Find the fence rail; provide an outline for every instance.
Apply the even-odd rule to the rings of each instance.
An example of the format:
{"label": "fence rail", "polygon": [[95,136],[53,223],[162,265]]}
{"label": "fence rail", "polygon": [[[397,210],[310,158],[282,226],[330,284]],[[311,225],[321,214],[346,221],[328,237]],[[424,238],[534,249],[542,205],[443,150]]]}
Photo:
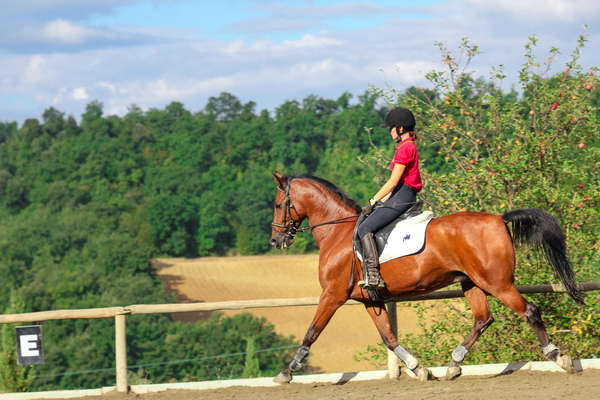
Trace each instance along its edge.
{"label": "fence rail", "polygon": [[[260,308],[300,306],[311,306],[318,305],[319,297],[310,297],[308,298],[288,298],[215,302],[167,304],[149,304],[87,309],[45,311],[19,314],[6,314],[0,315],[0,324],[48,321],[53,320],[115,318],[116,379],[117,392],[128,392],[127,376],[126,341],[126,315],[132,315],[204,311],[237,310]],[[387,300],[390,317],[395,333],[397,328],[395,303],[400,302],[447,299],[463,297],[462,290],[447,290],[434,292],[419,296],[391,298]],[[562,284],[546,284],[544,285],[528,285],[516,286],[520,293],[526,294],[549,293],[562,293],[567,292]],[[587,291],[600,290],[600,281],[577,283],[579,291]],[[397,373],[397,360],[393,352],[388,358],[388,367],[391,376]],[[345,305],[356,305],[363,304],[353,300],[348,300]]]}

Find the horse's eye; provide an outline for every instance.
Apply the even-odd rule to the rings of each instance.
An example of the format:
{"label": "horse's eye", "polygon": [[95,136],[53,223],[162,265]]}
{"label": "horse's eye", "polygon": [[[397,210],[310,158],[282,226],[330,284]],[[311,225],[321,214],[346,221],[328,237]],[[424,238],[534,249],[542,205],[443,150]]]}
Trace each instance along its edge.
{"label": "horse's eye", "polygon": [[277,209],[281,209],[281,204],[275,204],[275,208]]}

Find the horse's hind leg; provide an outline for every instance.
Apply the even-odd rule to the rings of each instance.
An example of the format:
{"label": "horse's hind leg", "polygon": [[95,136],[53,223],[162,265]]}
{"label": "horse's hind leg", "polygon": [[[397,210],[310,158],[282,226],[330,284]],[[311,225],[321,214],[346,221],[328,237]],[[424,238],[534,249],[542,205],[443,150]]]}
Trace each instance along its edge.
{"label": "horse's hind leg", "polygon": [[470,280],[462,283],[462,289],[465,297],[470,305],[474,320],[474,325],[472,331],[464,340],[453,352],[450,364],[446,374],[446,379],[452,379],[460,376],[461,372],[460,364],[469,350],[481,335],[494,321],[494,319],[490,312],[487,302],[486,294],[480,288],[476,286]]}
{"label": "horse's hind leg", "polygon": [[388,314],[383,302],[377,302],[373,303],[365,304],[366,310],[373,320],[387,348],[394,352],[417,377],[422,381],[428,381],[432,376],[431,372],[426,368],[419,366],[419,361],[407,350],[398,344],[396,336],[393,332],[392,329]]}
{"label": "horse's hind leg", "polygon": [[549,339],[538,307],[535,305],[526,301],[513,284],[511,287],[499,293],[492,293],[497,297],[509,308],[514,311],[528,323],[537,336],[541,344],[543,354],[549,359],[557,363],[562,368],[569,372],[574,371],[570,357],[566,355],[561,355],[558,347],[551,343]]}

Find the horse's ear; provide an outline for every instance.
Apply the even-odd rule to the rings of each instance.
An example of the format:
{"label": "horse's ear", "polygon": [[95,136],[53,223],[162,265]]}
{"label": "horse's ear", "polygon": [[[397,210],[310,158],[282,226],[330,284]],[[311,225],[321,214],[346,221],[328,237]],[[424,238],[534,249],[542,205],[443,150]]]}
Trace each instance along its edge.
{"label": "horse's ear", "polygon": [[285,179],[283,176],[283,175],[276,171],[275,170],[272,174],[279,187],[282,189],[284,189],[284,185]]}

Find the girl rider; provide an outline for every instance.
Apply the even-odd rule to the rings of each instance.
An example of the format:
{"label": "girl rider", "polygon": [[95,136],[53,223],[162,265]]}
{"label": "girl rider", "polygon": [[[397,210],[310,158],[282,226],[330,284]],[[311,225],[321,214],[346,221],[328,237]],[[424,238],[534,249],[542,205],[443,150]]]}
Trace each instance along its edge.
{"label": "girl rider", "polygon": [[364,288],[377,289],[385,289],[385,284],[379,273],[379,256],[374,238],[374,233],[391,222],[415,204],[417,194],[422,188],[422,182],[419,170],[418,153],[416,146],[415,119],[411,111],[400,106],[391,110],[385,118],[385,125],[389,130],[390,135],[398,144],[390,166],[391,176],[387,181],[371,199],[363,211],[367,217],[358,228],[358,233],[363,249],[363,258],[367,271],[366,281],[360,281],[359,285]]}

